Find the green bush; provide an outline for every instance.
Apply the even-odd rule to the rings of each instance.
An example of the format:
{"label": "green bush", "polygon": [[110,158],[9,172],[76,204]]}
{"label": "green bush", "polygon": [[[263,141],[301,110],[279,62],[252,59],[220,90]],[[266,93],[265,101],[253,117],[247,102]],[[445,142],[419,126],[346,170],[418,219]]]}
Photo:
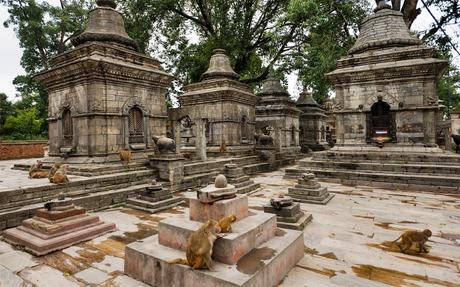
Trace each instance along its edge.
{"label": "green bush", "polygon": [[46,136],[42,134],[42,127],[44,123],[44,120],[39,118],[38,110],[34,107],[22,109],[17,109],[14,115],[7,116],[4,124],[1,129],[1,139],[21,140],[40,139],[46,138]]}

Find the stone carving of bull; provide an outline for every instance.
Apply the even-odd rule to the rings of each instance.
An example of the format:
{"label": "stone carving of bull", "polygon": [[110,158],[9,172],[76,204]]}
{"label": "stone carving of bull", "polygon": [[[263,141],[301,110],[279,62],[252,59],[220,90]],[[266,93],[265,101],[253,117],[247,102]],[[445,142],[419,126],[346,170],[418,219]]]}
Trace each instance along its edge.
{"label": "stone carving of bull", "polygon": [[274,145],[274,141],[272,136],[261,134],[255,134],[254,137],[258,145],[263,146],[272,146]]}
{"label": "stone carving of bull", "polygon": [[175,153],[176,151],[176,144],[174,140],[173,139],[162,136],[153,136],[152,138],[155,143],[156,146],[158,151],[160,154],[171,153]]}

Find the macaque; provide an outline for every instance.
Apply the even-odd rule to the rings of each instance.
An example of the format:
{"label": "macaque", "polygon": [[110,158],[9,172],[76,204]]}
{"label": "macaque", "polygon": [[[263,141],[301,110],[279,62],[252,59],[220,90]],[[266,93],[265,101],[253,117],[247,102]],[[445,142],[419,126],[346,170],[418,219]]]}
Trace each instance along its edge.
{"label": "macaque", "polygon": [[33,174],[37,172],[37,171],[41,171],[41,170],[43,166],[43,165],[42,161],[38,160],[37,161],[37,162],[30,167],[29,170],[29,178],[33,178]]}
{"label": "macaque", "polygon": [[227,216],[222,218],[218,221],[218,224],[221,230],[221,233],[225,233],[232,232],[232,228],[231,223],[235,222],[236,220],[236,216],[232,214],[232,215]]}
{"label": "macaque", "polygon": [[397,243],[402,252],[404,253],[411,248],[412,244],[417,244],[419,249],[419,253],[423,252],[428,253],[428,251],[425,246],[425,244],[428,240],[428,238],[432,236],[432,232],[428,229],[426,229],[422,231],[423,232],[413,230],[404,232],[403,234],[394,241],[392,242],[396,242],[400,239],[401,239],[401,243]]}
{"label": "macaque", "polygon": [[223,142],[220,146],[220,153],[225,153],[227,151],[227,147],[225,142]]}
{"label": "macaque", "polygon": [[68,167],[70,167],[66,164],[64,164],[56,171],[54,175],[50,180],[50,182],[57,184],[65,184],[69,182],[67,175]]}
{"label": "macaque", "polygon": [[132,152],[130,150],[126,149],[119,152],[120,159],[126,167],[128,166],[132,159]]}
{"label": "macaque", "polygon": [[51,179],[55,174],[57,170],[61,167],[61,163],[54,163],[52,166],[50,171],[48,175],[48,180],[49,178],[50,182],[52,182]]}
{"label": "macaque", "polygon": [[186,255],[186,259],[178,259],[168,262],[171,264],[182,264],[190,266],[195,270],[205,267],[212,271],[213,270],[211,257],[212,253],[213,244],[217,238],[216,234],[220,232],[219,226],[217,222],[213,220],[209,220],[202,225],[199,229],[191,234],[188,239],[187,244]]}
{"label": "macaque", "polygon": [[46,172],[41,171],[37,171],[33,173],[32,172],[31,178],[35,179],[42,178],[46,178],[50,175]]}

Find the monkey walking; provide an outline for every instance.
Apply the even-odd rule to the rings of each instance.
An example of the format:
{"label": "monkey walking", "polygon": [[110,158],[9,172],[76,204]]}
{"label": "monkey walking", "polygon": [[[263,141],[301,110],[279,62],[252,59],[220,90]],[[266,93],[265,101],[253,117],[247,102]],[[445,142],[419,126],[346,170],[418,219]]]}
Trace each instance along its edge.
{"label": "monkey walking", "polygon": [[404,253],[411,248],[412,244],[417,244],[419,249],[418,253],[420,253],[424,252],[426,253],[430,252],[426,249],[425,243],[429,240],[427,239],[432,236],[432,232],[428,229],[426,229],[422,231],[423,232],[413,230],[404,232],[400,237],[393,241],[395,244],[401,238],[401,242],[397,244],[402,252]]}
{"label": "monkey walking", "polygon": [[222,218],[218,221],[218,224],[221,230],[221,233],[225,233],[232,232],[232,228],[231,223],[235,222],[236,220],[236,216],[232,214],[232,215],[227,216]]}
{"label": "monkey walking", "polygon": [[211,257],[212,253],[213,244],[217,238],[216,234],[220,232],[220,229],[217,222],[213,220],[209,220],[202,225],[199,229],[191,234],[188,239],[187,244],[186,255],[186,259],[177,259],[167,262],[173,264],[182,264],[190,266],[194,269],[207,268],[211,271],[213,270]]}
{"label": "monkey walking", "polygon": [[120,159],[125,167],[129,167],[129,163],[131,162],[132,158],[132,152],[130,150],[126,149],[119,152]]}

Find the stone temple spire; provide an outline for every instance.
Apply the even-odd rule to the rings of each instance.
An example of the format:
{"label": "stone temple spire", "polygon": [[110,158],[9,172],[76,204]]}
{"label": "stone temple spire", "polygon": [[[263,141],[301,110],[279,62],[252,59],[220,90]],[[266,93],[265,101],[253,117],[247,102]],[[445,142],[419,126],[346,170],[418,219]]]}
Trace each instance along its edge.
{"label": "stone temple spire", "polygon": [[386,9],[391,9],[391,7],[387,2],[387,0],[376,0],[377,4],[377,6],[374,10],[374,12],[381,11],[379,10]]}
{"label": "stone temple spire", "polygon": [[98,7],[90,12],[88,25],[85,31],[81,34],[71,39],[71,41],[74,46],[78,46],[90,42],[108,42],[120,45],[133,50],[138,51],[138,45],[126,32],[122,15],[117,11],[115,9],[117,5],[113,0],[98,0],[97,3]]}
{"label": "stone temple spire", "polygon": [[228,78],[232,79],[237,80],[239,79],[239,75],[235,72],[231,66],[230,61],[224,49],[215,49],[211,58],[208,69],[201,77],[201,80],[213,79],[218,78]]}

